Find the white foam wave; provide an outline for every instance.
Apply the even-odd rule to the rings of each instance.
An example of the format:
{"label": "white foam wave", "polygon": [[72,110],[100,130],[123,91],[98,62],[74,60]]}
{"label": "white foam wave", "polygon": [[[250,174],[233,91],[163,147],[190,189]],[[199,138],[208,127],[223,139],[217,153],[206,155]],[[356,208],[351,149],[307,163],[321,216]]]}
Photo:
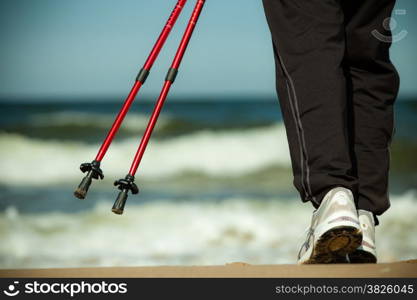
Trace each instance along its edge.
{"label": "white foam wave", "polygon": [[[251,199],[233,198],[218,202],[201,201],[197,200],[190,202],[151,202],[139,206],[130,204],[122,218],[116,216],[109,211],[109,202],[98,204],[92,211],[74,214],[56,213],[48,213],[37,215],[22,215],[12,206],[0,215],[0,268],[79,267],[96,266],[181,265],[196,265],[219,264],[240,261],[256,264],[285,263],[295,263],[298,250],[304,238],[303,233],[311,218],[312,207],[308,204],[302,204],[299,199],[273,199],[266,201]],[[417,194],[414,190],[401,195],[392,197],[392,206],[388,212],[380,217],[380,224],[377,228],[377,246],[379,261],[384,262],[416,258],[415,246],[417,242]]]}
{"label": "white foam wave", "polygon": [[[205,131],[163,140],[152,140],[144,156],[139,172],[144,178],[156,178],[174,176],[187,172],[193,172],[213,176],[239,176],[274,166],[290,167],[290,161],[285,131],[283,124],[266,127],[239,131],[225,131],[217,132]],[[8,185],[25,184],[39,185],[78,181],[80,177],[79,164],[93,159],[98,149],[98,145],[89,145],[77,142],[45,141],[12,134],[0,134],[0,183]],[[139,143],[139,139],[129,139],[124,141],[115,142],[110,148],[107,156],[103,162],[102,167],[107,178],[118,178],[126,174]]]}
{"label": "white foam wave", "polygon": [[[110,114],[86,113],[81,112],[63,111],[64,112],[59,112],[44,114],[38,114],[31,117],[30,122],[30,126],[43,126],[47,127],[54,126],[85,126],[94,127],[106,130],[108,130],[111,125],[114,121],[115,116]],[[121,127],[128,130],[137,131],[144,130],[146,127],[149,120],[149,116],[136,113],[129,113],[126,117]],[[166,113],[158,119],[158,127],[164,127],[169,122],[170,118]]]}

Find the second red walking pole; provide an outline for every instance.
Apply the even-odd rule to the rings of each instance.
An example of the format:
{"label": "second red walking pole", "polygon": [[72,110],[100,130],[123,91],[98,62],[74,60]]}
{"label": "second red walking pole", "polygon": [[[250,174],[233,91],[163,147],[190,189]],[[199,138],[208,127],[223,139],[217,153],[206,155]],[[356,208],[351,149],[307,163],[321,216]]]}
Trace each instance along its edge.
{"label": "second red walking pole", "polygon": [[169,92],[171,86],[174,82],[180,65],[202,10],[205,2],[205,0],[198,0],[192,14],[172,64],[167,75],[160,95],[158,99],[136,154],[133,161],[129,172],[124,179],[117,180],[114,184],[120,191],[116,200],[113,206],[112,211],[117,214],[123,214],[125,204],[128,197],[128,192],[131,190],[132,194],[136,194],[140,191],[134,182],[135,176],[140,163],[161,110]]}

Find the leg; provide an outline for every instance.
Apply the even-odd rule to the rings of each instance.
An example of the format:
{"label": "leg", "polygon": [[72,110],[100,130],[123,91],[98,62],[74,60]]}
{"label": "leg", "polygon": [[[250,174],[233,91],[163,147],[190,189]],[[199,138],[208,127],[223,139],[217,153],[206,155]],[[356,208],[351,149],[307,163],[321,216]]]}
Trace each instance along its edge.
{"label": "leg", "polygon": [[356,194],[357,180],[353,173],[352,162],[349,146],[349,135],[347,123],[347,100],[346,80],[343,67],[345,51],[345,32],[343,11],[338,0],[263,0],[266,15],[271,30],[275,53],[277,80],[277,88],[288,138],[294,176],[294,183],[304,202],[311,201],[315,207],[318,207],[324,196],[330,189],[339,186],[346,187]]}
{"label": "leg", "polygon": [[[343,0],[342,3],[345,15],[346,31],[346,63],[349,89],[351,93],[352,109],[352,136],[354,149],[356,172],[358,179],[358,209],[370,211],[376,215],[380,215],[389,208],[390,204],[388,196],[388,174],[390,157],[389,147],[393,132],[393,104],[397,95],[399,84],[399,77],[389,58],[389,53],[391,32],[384,27],[384,21],[390,17],[396,0]],[[386,37],[382,40],[377,38],[371,33],[375,30]],[[379,221],[375,218],[376,224]]]}

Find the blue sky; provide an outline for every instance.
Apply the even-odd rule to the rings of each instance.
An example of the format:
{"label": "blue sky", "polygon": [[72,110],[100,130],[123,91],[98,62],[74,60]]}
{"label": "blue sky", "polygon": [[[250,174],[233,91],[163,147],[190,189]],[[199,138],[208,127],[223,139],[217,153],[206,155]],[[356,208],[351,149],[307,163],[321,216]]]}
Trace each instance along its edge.
{"label": "blue sky", "polygon": [[[81,98],[100,97],[116,100],[127,94],[138,71],[146,58],[177,0],[70,0],[1,0],[0,5],[0,36],[1,40],[0,55],[0,98],[4,100],[11,99]],[[270,37],[263,12],[262,0],[208,0],[181,67],[180,73],[171,94],[172,98],[209,96],[218,97],[248,96],[254,98],[275,97],[274,68]],[[406,15],[394,16],[399,24],[393,33],[408,30],[408,37],[392,46],[392,58],[402,77],[401,94],[402,98],[417,95],[415,80],[417,76],[416,60],[417,46],[416,24],[417,0],[397,0],[397,9],[406,9]],[[141,93],[146,97],[156,97],[159,93],[164,77],[172,59],[186,23],[195,1],[190,0],[183,12]]]}

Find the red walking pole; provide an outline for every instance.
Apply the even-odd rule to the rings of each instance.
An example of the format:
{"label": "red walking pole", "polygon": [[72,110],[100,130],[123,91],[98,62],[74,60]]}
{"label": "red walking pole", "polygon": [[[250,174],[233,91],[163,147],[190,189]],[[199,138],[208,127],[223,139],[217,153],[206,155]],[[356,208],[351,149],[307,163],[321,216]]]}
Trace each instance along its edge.
{"label": "red walking pole", "polygon": [[114,184],[120,191],[118,196],[113,206],[112,211],[117,214],[122,214],[128,195],[129,189],[133,194],[137,194],[139,190],[137,186],[134,182],[134,178],[144,153],[161,110],[169,92],[170,88],[174,81],[178,72],[179,67],[188,45],[206,0],[198,0],[195,7],[186,29],[176,54],[165,80],[161,93],[158,99],[136,154],[133,161],[129,172],[124,179],[117,180]]}
{"label": "red walking pole", "polygon": [[153,65],[166,41],[182,10],[187,1],[188,0],[178,0],[178,1],[160,35],[152,50],[143,67],[140,71],[132,88],[114,122],[105,139],[92,163],[85,163],[81,164],[80,168],[83,173],[87,172],[87,173],[74,193],[75,196],[80,199],[84,199],[92,182],[92,179],[103,179],[104,177],[102,170],[100,168],[100,164],[106,153],[127,113],[131,105],[140,89],[145,82]]}

